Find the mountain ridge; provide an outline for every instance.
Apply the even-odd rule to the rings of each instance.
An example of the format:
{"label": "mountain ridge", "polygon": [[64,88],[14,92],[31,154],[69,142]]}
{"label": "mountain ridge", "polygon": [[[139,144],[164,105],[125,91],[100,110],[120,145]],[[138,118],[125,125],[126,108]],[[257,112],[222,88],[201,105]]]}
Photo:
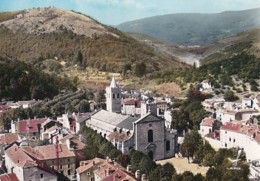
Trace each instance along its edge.
{"label": "mountain ridge", "polygon": [[191,45],[196,45],[194,44],[202,45],[214,43],[223,38],[246,30],[255,28],[260,27],[260,22],[258,18],[260,15],[260,8],[256,8],[254,9],[245,10],[239,11],[227,11],[220,13],[209,14],[193,13],[188,13],[170,14],[151,17],[146,18],[123,23],[116,26],[121,31],[145,34],[147,35],[169,43],[173,43]]}

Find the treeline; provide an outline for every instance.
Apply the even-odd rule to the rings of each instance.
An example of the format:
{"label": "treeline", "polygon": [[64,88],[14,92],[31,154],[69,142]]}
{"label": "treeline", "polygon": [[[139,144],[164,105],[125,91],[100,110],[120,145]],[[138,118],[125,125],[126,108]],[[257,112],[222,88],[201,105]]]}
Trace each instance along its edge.
{"label": "treeline", "polygon": [[0,63],[0,98],[14,101],[21,100],[40,99],[51,98],[58,94],[62,90],[75,90],[76,86],[69,79],[61,78],[55,75],[54,74],[50,75],[38,69],[33,68],[25,63],[18,61],[13,61],[11,62],[4,62]]}
{"label": "treeline", "polygon": [[156,79],[158,83],[169,82],[175,82],[182,86],[186,85],[188,83],[196,82],[196,81],[200,82],[206,79],[208,79],[213,83],[215,87],[219,87],[222,85],[226,85],[233,86],[234,82],[232,81],[231,76],[236,75],[238,79],[241,79],[245,83],[247,82],[251,84],[251,89],[257,91],[258,84],[254,80],[260,78],[260,60],[255,57],[244,52],[241,53],[230,58],[208,64],[202,66],[198,68],[192,67],[194,68],[188,68],[168,69],[155,72],[148,77]]}
{"label": "treeline", "polygon": [[89,112],[90,110],[89,100],[92,99],[93,99],[93,92],[84,90],[80,90],[73,92],[69,92],[62,94],[60,94],[56,96],[51,100],[43,103],[42,106],[50,109],[52,114],[56,115],[60,115],[67,112],[71,113],[74,112],[78,112],[82,113],[85,112]]}

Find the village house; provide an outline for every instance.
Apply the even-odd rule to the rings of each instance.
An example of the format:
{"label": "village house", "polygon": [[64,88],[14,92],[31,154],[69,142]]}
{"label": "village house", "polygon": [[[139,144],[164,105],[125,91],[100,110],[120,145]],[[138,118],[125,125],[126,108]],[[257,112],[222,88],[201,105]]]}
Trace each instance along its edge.
{"label": "village house", "polygon": [[80,135],[79,136],[72,134],[68,134],[59,140],[59,143],[66,143],[68,147],[69,146],[70,146],[70,150],[74,151],[76,161],[75,159],[75,163],[77,167],[79,163],[79,162],[83,160],[84,160],[85,156],[86,156],[85,153],[86,144],[82,142],[84,142],[84,138]]}
{"label": "village house", "polygon": [[213,126],[216,120],[215,119],[210,117],[205,117],[207,118],[204,118],[200,124],[200,128],[199,132],[203,138],[204,137],[206,137],[204,136],[212,132],[213,130]]}
{"label": "village house", "polygon": [[[213,132],[207,134],[203,137],[215,148],[236,148],[243,149],[243,150],[246,154],[247,160],[256,160],[260,159],[259,153],[260,149],[260,126],[256,124],[253,123],[243,124],[239,122],[229,122],[220,127],[220,130],[217,130]],[[210,125],[209,128],[210,130]]]}
{"label": "village house", "polygon": [[21,136],[27,137],[35,140],[39,138],[40,138],[40,134],[42,129],[41,125],[46,121],[49,121],[49,118],[34,118],[36,119],[19,120],[15,122],[13,120],[11,123],[11,132],[13,133],[17,133]]}
{"label": "village house", "polygon": [[201,83],[201,86],[200,91],[205,91],[212,90],[213,87],[210,81],[206,79],[207,80],[203,80]]}
{"label": "village house", "polygon": [[131,98],[125,98],[127,99],[123,99],[122,104],[122,109],[121,113],[125,115],[133,116],[137,115],[135,116],[140,116],[141,112],[141,104],[140,100],[135,99]]}
{"label": "village house", "polygon": [[172,116],[172,110],[166,110],[165,112],[164,110],[164,114],[165,124],[166,128],[171,128]]}
{"label": "village house", "polygon": [[76,164],[76,156],[73,149],[72,145],[70,145],[70,142],[66,142],[61,144],[55,145],[54,144],[42,146],[38,146],[33,148],[29,146],[26,146],[22,147],[22,150],[31,157],[41,161],[42,162],[43,162],[49,167],[53,170],[55,170],[61,173],[65,176],[69,178],[71,178],[75,176]]}
{"label": "village house", "polygon": [[252,108],[253,106],[253,100],[250,98],[242,98],[242,109]]}
{"label": "village house", "polygon": [[7,102],[7,104],[5,104],[13,109],[18,108],[20,107],[25,109],[26,108],[31,108],[36,107],[40,105],[42,101],[38,100],[38,101],[34,99],[33,100],[25,101],[11,102]]}
{"label": "village house", "polygon": [[253,109],[260,110],[260,94],[259,94],[256,96],[255,97],[253,100],[253,106],[252,104]]}
{"label": "village house", "polygon": [[14,144],[9,145],[5,150],[5,165],[8,173],[14,173],[20,181],[31,181],[35,180],[46,181],[57,181],[57,177],[53,170],[43,162],[28,155],[23,148],[14,143]]}
{"label": "village house", "polygon": [[132,174],[130,170],[127,170],[115,162],[105,159],[95,158],[91,160],[83,161],[80,163],[80,167],[77,168],[77,177],[78,181],[86,181],[84,180],[93,181],[115,181],[113,180],[122,181],[134,181],[141,180],[136,178],[135,178],[134,174]]}
{"label": "village house", "polygon": [[2,133],[4,134],[0,134],[0,155],[4,155],[4,148],[14,142],[19,140],[20,138],[18,134],[16,133]]}
{"label": "village house", "polygon": [[75,133],[78,133],[83,126],[84,126],[87,119],[89,119],[89,118],[92,113],[71,113],[73,114],[65,113],[67,114],[63,114],[62,117],[58,117],[57,120],[64,128],[66,128]]}

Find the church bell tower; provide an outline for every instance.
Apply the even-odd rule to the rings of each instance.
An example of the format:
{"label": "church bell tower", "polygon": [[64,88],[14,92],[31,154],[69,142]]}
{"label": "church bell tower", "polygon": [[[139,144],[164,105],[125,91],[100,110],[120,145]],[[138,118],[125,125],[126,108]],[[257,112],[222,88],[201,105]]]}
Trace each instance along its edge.
{"label": "church bell tower", "polygon": [[111,80],[110,86],[106,87],[106,105],[107,111],[111,112],[120,113],[121,113],[121,90],[117,84],[116,83],[115,77],[113,75],[112,82]]}

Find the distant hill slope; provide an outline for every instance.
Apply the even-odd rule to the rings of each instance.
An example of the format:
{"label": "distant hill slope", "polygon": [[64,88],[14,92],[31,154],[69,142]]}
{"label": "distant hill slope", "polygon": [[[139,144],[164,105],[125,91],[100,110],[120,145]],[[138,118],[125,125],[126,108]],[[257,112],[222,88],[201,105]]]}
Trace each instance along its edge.
{"label": "distant hill slope", "polygon": [[144,35],[138,34],[129,33],[129,35],[137,40],[147,44],[152,47],[158,52],[172,56],[177,60],[181,62],[185,62],[187,64],[193,65],[195,64],[200,65],[217,61],[230,58],[235,55],[242,52],[256,56],[258,58],[260,58],[260,28],[254,29],[242,32],[225,38],[221,40],[214,44],[202,46],[174,45],[160,41],[150,37]]}
{"label": "distant hill slope", "polygon": [[123,23],[117,26],[117,28],[123,31],[127,32],[131,32],[149,35],[150,36],[169,43],[183,44],[190,45],[200,45],[211,44],[228,36],[247,30],[255,28],[260,27],[260,8],[256,8],[258,9],[254,9],[239,11],[228,11],[220,13],[214,14],[172,14],[152,17]]}
{"label": "distant hill slope", "polygon": [[[150,72],[164,67],[175,66],[180,66],[176,62],[173,57],[165,55],[155,52],[153,48],[137,41],[115,29],[101,24],[86,15],[70,11],[53,8],[38,8],[36,9],[26,10],[16,13],[0,13],[0,57],[6,57],[10,59],[17,59],[25,62],[44,67],[41,63],[46,59],[55,59],[66,64],[66,67],[71,67],[75,65],[91,66],[103,70],[119,72],[126,63],[133,65],[144,62]],[[78,54],[81,54],[80,59]]]}

